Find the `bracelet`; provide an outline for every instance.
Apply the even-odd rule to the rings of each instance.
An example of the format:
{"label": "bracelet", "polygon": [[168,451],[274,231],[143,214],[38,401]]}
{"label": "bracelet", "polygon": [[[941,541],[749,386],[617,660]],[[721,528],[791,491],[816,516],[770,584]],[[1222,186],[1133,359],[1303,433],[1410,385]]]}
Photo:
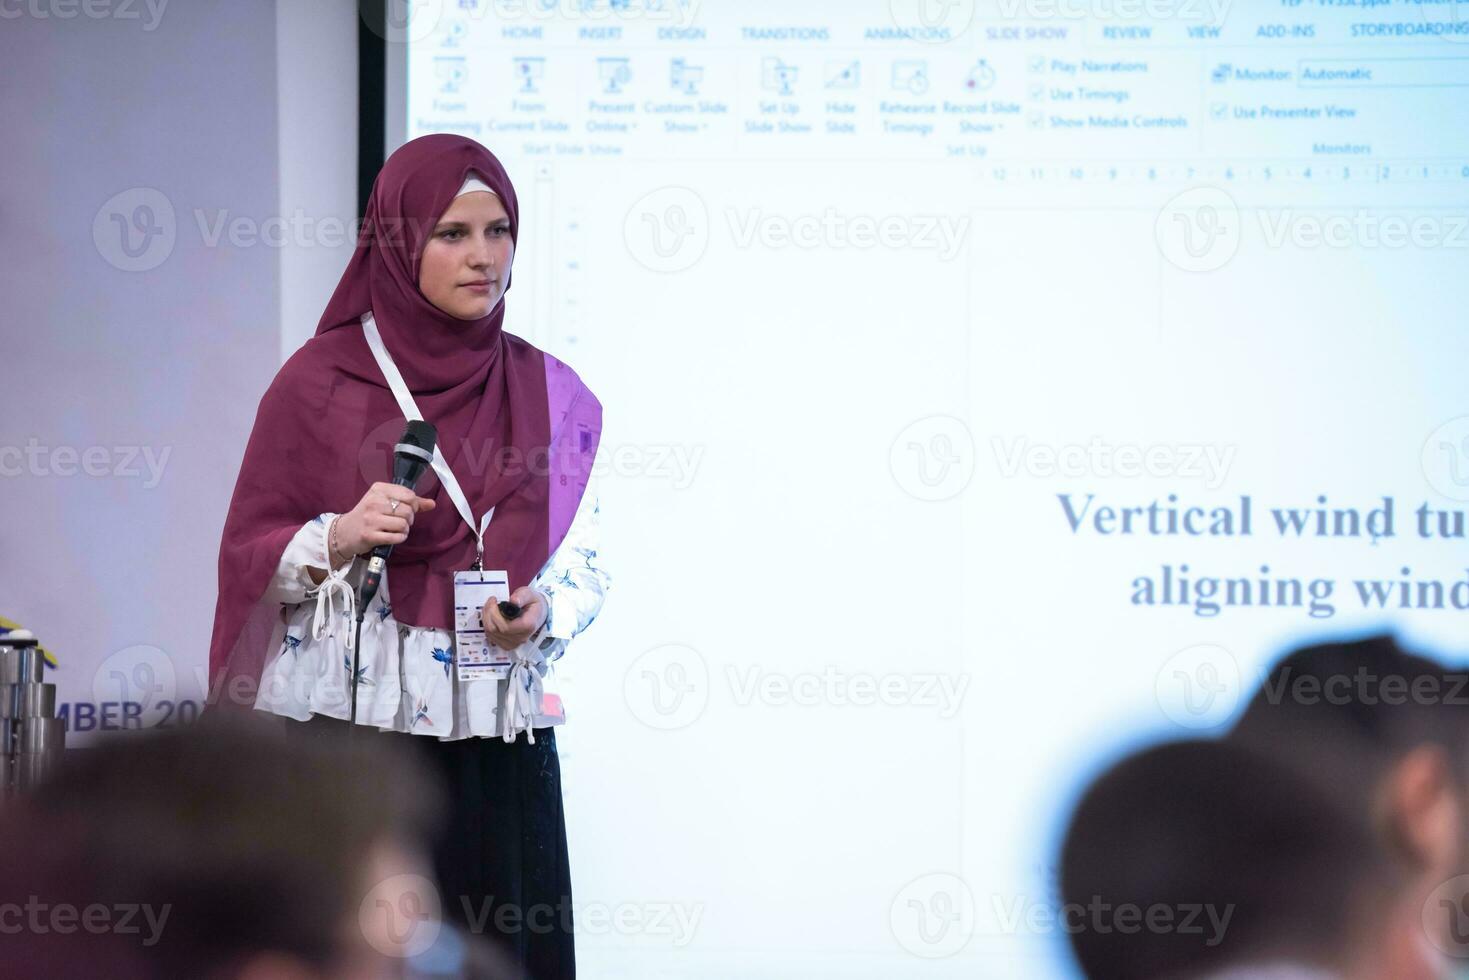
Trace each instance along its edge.
{"label": "bracelet", "polygon": [[[336,547],[336,532],[337,524],[340,519],[341,515],[337,515],[332,521],[328,529],[328,562],[329,566],[333,565],[336,555],[340,554],[340,550]],[[344,555],[343,562],[347,560]]]}

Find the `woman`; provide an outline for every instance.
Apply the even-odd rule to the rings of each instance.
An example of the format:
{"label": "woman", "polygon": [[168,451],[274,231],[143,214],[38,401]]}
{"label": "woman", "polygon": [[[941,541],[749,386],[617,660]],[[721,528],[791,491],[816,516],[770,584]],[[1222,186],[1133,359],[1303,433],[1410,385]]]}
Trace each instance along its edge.
{"label": "woman", "polygon": [[[570,886],[554,727],[565,720],[560,700],[549,688],[549,666],[596,616],[610,580],[597,561],[597,496],[589,481],[601,430],[601,405],[568,366],[502,329],[518,224],[517,197],[501,165],[483,146],[461,136],[433,135],[412,141],[390,156],[375,183],[357,248],[312,338],[285,363],[262,399],[226,521],[220,553],[220,589],[211,654],[211,705],[244,705],[292,718],[295,731],[313,735],[347,728],[354,647],[357,661],[357,724],[410,740],[446,782],[453,816],[435,855],[445,914],[503,941],[535,978],[573,977]],[[481,567],[504,572],[520,615],[508,620],[492,599],[481,611],[484,633],[508,664],[472,665],[455,645],[455,576]],[[439,458],[414,491],[388,483],[393,447],[407,419],[419,416],[437,427]],[[355,593],[368,551],[393,544],[382,586],[364,613],[360,642],[354,639]]]}

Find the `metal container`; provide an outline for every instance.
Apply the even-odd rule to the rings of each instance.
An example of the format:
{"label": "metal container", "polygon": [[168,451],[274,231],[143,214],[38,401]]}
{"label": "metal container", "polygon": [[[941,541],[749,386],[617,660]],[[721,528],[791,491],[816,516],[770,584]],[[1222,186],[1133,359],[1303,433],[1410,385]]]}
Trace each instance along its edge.
{"label": "metal container", "polygon": [[25,790],[41,781],[60,760],[64,746],[65,728],[63,720],[55,718],[42,718],[32,717],[22,722],[21,750],[16,759],[15,780],[18,790]]}
{"label": "metal container", "polygon": [[14,634],[0,636],[0,684],[38,683],[42,681],[45,662],[34,639],[23,638],[19,641],[14,641],[9,638]]}
{"label": "metal container", "polygon": [[18,630],[0,635],[0,801],[36,784],[60,761],[65,739],[65,721],[56,718],[56,686],[44,682],[45,662],[35,637],[28,632]]}
{"label": "metal container", "polygon": [[56,686],[49,683],[25,683],[23,684],[0,684],[0,719],[20,721],[32,718],[48,719],[55,717]]}
{"label": "metal container", "polygon": [[30,718],[23,724],[20,753],[24,755],[47,754],[58,754],[64,746],[65,725],[63,719],[53,718]]}

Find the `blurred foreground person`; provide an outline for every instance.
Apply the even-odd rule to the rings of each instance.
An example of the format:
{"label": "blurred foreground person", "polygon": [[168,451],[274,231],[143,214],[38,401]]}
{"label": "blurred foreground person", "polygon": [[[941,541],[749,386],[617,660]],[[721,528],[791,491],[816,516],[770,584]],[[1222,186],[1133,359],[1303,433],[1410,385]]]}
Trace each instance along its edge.
{"label": "blurred foreground person", "polygon": [[1469,877],[1469,787],[1469,674],[1404,651],[1390,636],[1376,636],[1353,642],[1320,644],[1288,653],[1272,668],[1228,739],[1266,753],[1342,799],[1374,832],[1375,846],[1417,892],[1417,899],[1397,909],[1399,932],[1413,935],[1432,975],[1446,975],[1469,966]]}
{"label": "blurred foreground person", "polygon": [[437,894],[422,850],[442,807],[433,786],[390,745],[342,740],[290,741],[275,726],[256,719],[212,717],[189,727],[117,737],[94,748],[71,750],[50,780],[0,813],[0,977],[228,980],[374,980],[378,978],[509,976],[438,921]]}
{"label": "blurred foreground person", "polygon": [[1428,980],[1420,950],[1411,948],[1422,936],[1394,929],[1408,886],[1376,847],[1370,826],[1333,796],[1274,760],[1229,742],[1187,741],[1150,748],[1116,764],[1085,791],[1065,833],[1060,860],[1062,923],[1082,971],[1093,980],[1173,980],[1330,977],[1339,980]]}

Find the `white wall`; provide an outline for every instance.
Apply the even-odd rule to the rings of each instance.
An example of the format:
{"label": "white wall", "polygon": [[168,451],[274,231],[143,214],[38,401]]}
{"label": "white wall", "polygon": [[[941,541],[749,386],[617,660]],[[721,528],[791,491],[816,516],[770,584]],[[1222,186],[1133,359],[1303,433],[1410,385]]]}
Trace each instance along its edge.
{"label": "white wall", "polygon": [[276,5],[277,107],[279,122],[279,213],[284,216],[302,215],[305,234],[291,237],[280,251],[280,350],[283,361],[310,337],[350,255],[357,200],[358,107],[357,4],[351,0],[299,0]]}
{"label": "white wall", "polygon": [[[219,534],[257,404],[284,355],[309,334],[343,266],[350,240],[333,248],[292,230],[292,214],[350,222],[355,214],[356,7],[346,0],[286,3],[191,0],[161,5],[86,5],[107,16],[59,18],[48,5],[8,5],[0,29],[0,133],[4,133],[4,179],[0,184],[0,356],[7,382],[0,422],[0,615],[33,629],[58,658],[59,702],[74,715],[77,703],[113,705],[91,711],[114,722],[131,709],[151,723],[179,718],[178,702],[200,698],[213,619]],[[86,741],[88,723],[79,714],[71,744]]]}

